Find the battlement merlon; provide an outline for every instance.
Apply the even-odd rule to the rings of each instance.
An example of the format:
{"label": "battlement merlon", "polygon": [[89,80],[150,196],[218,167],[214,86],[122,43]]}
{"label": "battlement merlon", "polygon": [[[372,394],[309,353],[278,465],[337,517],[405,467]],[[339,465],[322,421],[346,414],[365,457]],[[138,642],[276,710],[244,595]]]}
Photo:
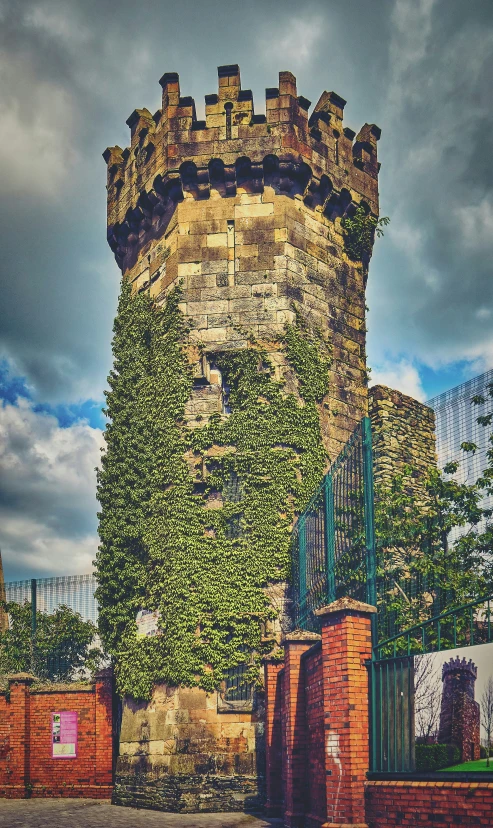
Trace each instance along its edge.
{"label": "battlement merlon", "polygon": [[460,659],[458,655],[456,658],[452,658],[447,662],[443,664],[442,671],[442,681],[448,675],[453,675],[459,673],[464,676],[468,675],[470,679],[475,681],[477,678],[478,669],[472,660],[467,661],[465,658]]}
{"label": "battlement merlon", "polygon": [[[365,124],[358,134],[343,125],[344,100],[334,92],[324,92],[309,118],[310,101],[298,94],[295,77],[289,72],[279,72],[279,87],[266,89],[266,115],[255,115],[252,92],[241,88],[239,66],[231,65],[218,67],[218,93],[206,96],[206,120],[197,120],[193,97],[181,97],[178,73],[166,72],[160,80],[162,88],[162,108],[153,115],[146,109],[135,109],[127,121],[131,131],[130,147],[123,150],[117,147],[109,148],[103,155],[108,165],[108,223],[110,227],[123,224],[145,194],[156,192],[156,177],[162,183],[179,173],[184,164],[193,164],[204,183],[211,163],[219,160],[227,168],[226,179],[231,181],[237,162],[247,159],[252,166],[264,165],[269,157],[277,158],[280,163],[304,165],[305,193],[313,207],[320,206],[322,194],[329,198],[346,191],[346,202],[356,204],[364,201],[374,215],[378,215],[378,179],[377,142],[381,132],[375,125]],[[318,199],[312,195],[321,185],[323,191]],[[299,195],[299,180],[295,187]],[[225,195],[233,190],[226,187]],[[205,197],[203,187],[200,197]]]}

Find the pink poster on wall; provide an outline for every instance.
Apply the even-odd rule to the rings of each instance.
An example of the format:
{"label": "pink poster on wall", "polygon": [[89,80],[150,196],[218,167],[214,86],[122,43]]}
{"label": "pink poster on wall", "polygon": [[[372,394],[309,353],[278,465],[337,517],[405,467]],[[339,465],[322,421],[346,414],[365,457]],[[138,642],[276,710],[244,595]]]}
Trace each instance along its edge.
{"label": "pink poster on wall", "polygon": [[60,712],[52,713],[52,758],[76,758],[77,754],[78,712],[74,711],[64,711]]}

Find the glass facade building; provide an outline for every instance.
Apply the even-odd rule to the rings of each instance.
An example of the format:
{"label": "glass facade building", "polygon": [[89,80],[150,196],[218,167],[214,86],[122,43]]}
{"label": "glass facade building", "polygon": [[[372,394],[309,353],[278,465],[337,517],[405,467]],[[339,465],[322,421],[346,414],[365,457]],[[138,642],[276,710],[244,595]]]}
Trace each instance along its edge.
{"label": "glass facade building", "polygon": [[[489,386],[493,381],[493,369],[478,376],[429,400],[426,404],[434,410],[436,419],[436,439],[438,468],[443,469],[446,464],[452,461],[459,461],[459,468],[454,477],[458,482],[470,484],[474,483],[488,464],[487,452],[491,445],[488,441],[493,428],[476,423],[478,416],[490,413],[493,409],[493,400],[489,393]],[[466,442],[476,443],[477,451],[473,454],[464,452],[460,445]],[[489,496],[484,499],[483,504],[485,508],[493,508],[493,497]],[[484,397],[485,402],[478,405],[472,403],[472,398],[477,395]]]}

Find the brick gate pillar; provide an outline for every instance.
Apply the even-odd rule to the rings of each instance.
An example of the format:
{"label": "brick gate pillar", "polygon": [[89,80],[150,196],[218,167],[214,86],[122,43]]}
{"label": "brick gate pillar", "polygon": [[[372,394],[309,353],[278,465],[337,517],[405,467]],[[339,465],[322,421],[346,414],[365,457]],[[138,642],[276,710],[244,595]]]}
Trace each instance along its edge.
{"label": "brick gate pillar", "polygon": [[365,816],[364,785],[369,764],[368,674],[365,663],[371,656],[371,615],[377,608],[350,598],[343,598],[316,611],[322,626],[322,655],[324,696],[327,821],[322,828],[366,828]]}
{"label": "brick gate pillar", "polygon": [[18,673],[8,677],[10,700],[10,747],[11,753],[10,798],[25,798],[29,792],[30,772],[30,686],[36,679],[33,675],[26,673]]}
{"label": "brick gate pillar", "polygon": [[111,797],[113,777],[113,669],[105,669],[98,672],[95,677],[95,771],[98,786],[107,791],[107,795]]}
{"label": "brick gate pillar", "polygon": [[317,634],[300,630],[295,630],[284,638],[283,644],[285,651],[283,689],[284,693],[283,714],[285,718],[283,725],[283,777],[284,799],[284,825],[290,828],[298,828],[303,825],[306,811],[306,760],[307,734],[304,689],[304,683],[301,674],[301,656],[321,637]]}
{"label": "brick gate pillar", "polygon": [[276,816],[282,813],[283,805],[282,776],[282,740],[281,717],[282,693],[284,662],[267,655],[264,659],[265,707],[265,738],[266,760],[266,811],[269,816]]}

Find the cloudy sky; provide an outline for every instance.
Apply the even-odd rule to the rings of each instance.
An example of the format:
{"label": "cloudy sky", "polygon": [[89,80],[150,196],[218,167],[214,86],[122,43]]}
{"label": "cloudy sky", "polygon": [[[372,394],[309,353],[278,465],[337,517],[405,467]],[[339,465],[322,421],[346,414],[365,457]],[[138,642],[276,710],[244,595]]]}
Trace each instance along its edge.
{"label": "cloudy sky", "polygon": [[134,2],[123,0],[0,0],[0,231],[1,237],[0,402],[0,545],[7,579],[89,571],[97,547],[94,467],[99,463],[103,421],[100,411],[110,360],[111,329],[120,275],[105,242],[105,165],[100,155],[107,145],[128,143],[126,119],[134,108],[145,106],[154,112],[160,104],[159,78],[166,71],[179,71],[183,95],[193,95],[200,113],[205,94],[216,91],[218,64],[240,63],[243,87],[253,89],[257,113],[264,111],[264,87],[276,86],[279,70],[294,71],[300,93],[315,102],[325,88],[346,97],[346,124],[357,130],[366,120],[381,126],[381,212],[392,221],[375,251],[369,281],[369,361],[375,379],[424,399],[493,366],[492,281],[490,277],[493,232],[491,79],[493,75],[493,5],[491,0],[326,0],[301,3],[297,0],[197,0]]}

